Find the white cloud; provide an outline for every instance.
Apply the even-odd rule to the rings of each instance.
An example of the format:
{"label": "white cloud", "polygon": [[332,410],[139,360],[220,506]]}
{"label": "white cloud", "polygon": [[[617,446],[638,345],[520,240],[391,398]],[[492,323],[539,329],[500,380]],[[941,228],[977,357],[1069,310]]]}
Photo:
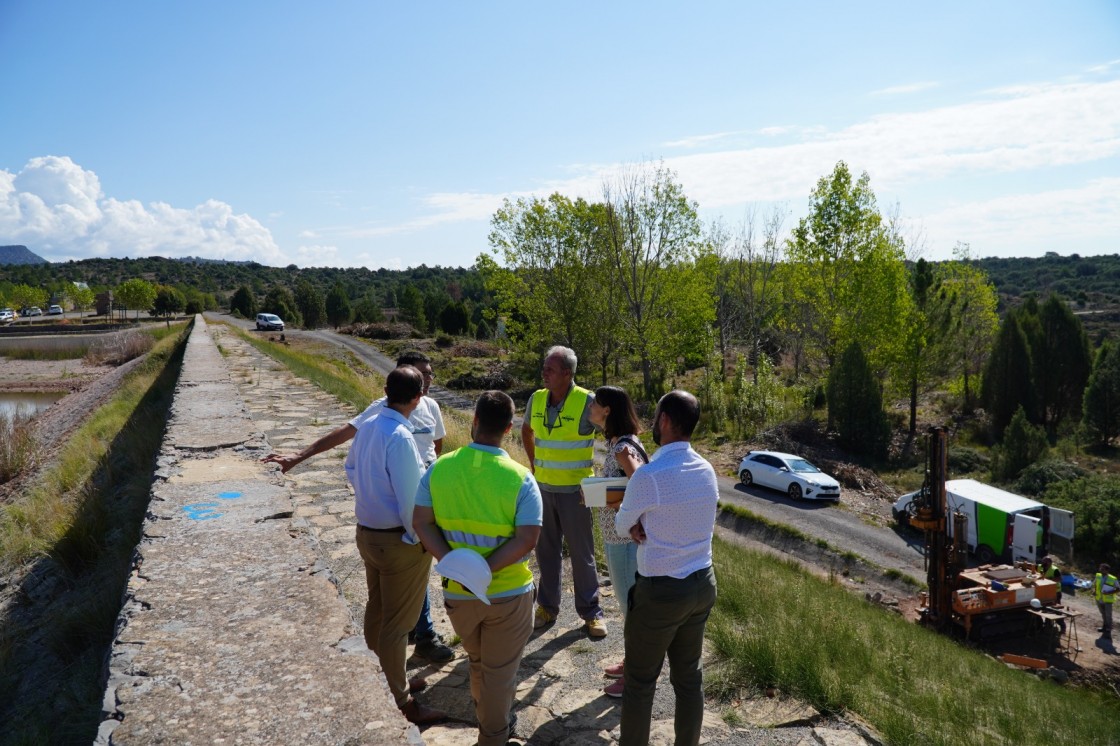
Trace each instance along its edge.
{"label": "white cloud", "polygon": [[869,95],[874,96],[882,96],[901,95],[919,92],[939,87],[940,83],[931,81],[927,81],[884,88],[870,92]]}
{"label": "white cloud", "polygon": [[1007,255],[1014,256],[1037,255],[1049,250],[1064,253],[1097,253],[1093,248],[1111,243],[1115,251],[1120,251],[1120,177],[1096,179],[1081,187],[1002,196],[993,199],[951,206],[922,218],[930,228],[931,238],[940,246],[951,246],[958,240],[969,243],[975,256]]}
{"label": "white cloud", "polygon": [[[988,91],[978,100],[923,111],[881,114],[836,131],[817,127],[772,127],[759,131],[766,134],[796,134],[800,141],[781,145],[724,150],[665,158],[665,164],[676,172],[688,196],[707,209],[761,202],[804,200],[819,178],[828,174],[839,160],[845,160],[856,172],[869,171],[876,191],[903,191],[906,186],[971,175],[1018,172],[1103,160],[1120,154],[1120,80],[1089,83],[1040,84]],[[422,204],[433,211],[422,217],[398,224],[356,230],[354,235],[377,236],[417,230],[446,222],[487,220],[504,198],[549,194],[555,190],[573,197],[599,198],[603,179],[617,171],[618,164],[582,164],[569,178],[542,183],[537,189],[502,194],[444,193],[429,195]],[[704,135],[677,142],[700,142]],[[712,140],[724,137],[726,133],[715,133]]]}
{"label": "white cloud", "polygon": [[663,143],[663,147],[669,148],[692,149],[717,141],[740,135],[740,132],[722,132],[716,133],[693,136]]}
{"label": "white cloud", "polygon": [[301,245],[296,251],[292,262],[301,267],[337,267],[343,265],[338,247],[331,245]]}
{"label": "white cloud", "polygon": [[251,260],[274,265],[286,263],[269,230],[249,215],[235,213],[230,205],[213,199],[191,208],[178,208],[159,201],[145,205],[135,200],[120,200],[105,196],[96,173],[84,169],[68,157],[46,156],[31,159],[17,175],[0,169],[0,234],[6,242],[26,244],[32,251],[54,261],[99,256],[203,256],[235,260]]}

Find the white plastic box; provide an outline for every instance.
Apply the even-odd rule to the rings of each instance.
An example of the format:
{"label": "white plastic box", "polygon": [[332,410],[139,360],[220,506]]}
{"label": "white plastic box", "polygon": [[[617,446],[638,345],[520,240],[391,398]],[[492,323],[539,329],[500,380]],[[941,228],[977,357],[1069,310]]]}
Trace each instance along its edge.
{"label": "white plastic box", "polygon": [[618,478],[586,478],[581,481],[584,499],[584,504],[588,507],[606,507],[608,503],[608,490],[616,497],[610,502],[615,503],[621,500],[622,496],[629,478],[623,477]]}

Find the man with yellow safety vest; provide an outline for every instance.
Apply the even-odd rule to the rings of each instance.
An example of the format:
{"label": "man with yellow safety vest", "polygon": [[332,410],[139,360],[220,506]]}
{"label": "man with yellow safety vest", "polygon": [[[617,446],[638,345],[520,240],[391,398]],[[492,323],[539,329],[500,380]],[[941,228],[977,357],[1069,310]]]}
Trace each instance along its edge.
{"label": "man with yellow safety vest", "polygon": [[533,630],[533,578],[527,559],[541,534],[542,506],[539,489],[529,470],[509,457],[500,447],[504,436],[510,431],[515,408],[511,397],[500,391],[486,391],[477,400],[472,428],[472,443],[438,459],[419,482],[412,526],[429,552],[440,561],[454,549],[471,549],[484,557],[492,576],[483,593],[444,577],[445,608],[469,658],[472,696],[479,722],[479,746],[504,746],[512,733],[510,713],[516,689],[518,669],[525,646]]}
{"label": "man with yellow safety vest", "polygon": [[1093,590],[1095,599],[1102,618],[1102,627],[1098,629],[1103,638],[1111,639],[1113,607],[1117,591],[1120,587],[1116,576],[1111,574],[1109,565],[1102,562],[1093,582]]}
{"label": "man with yellow safety vest", "polygon": [[591,638],[606,637],[607,629],[600,604],[598,578],[594,556],[594,540],[590,509],[581,504],[580,480],[593,476],[594,427],[589,418],[592,392],[574,384],[577,361],[576,353],[568,347],[554,346],[547,351],[542,368],[543,388],[534,392],[527,403],[522,432],[523,444],[541,492],[544,508],[542,533],[536,551],[540,577],[534,627],[540,629],[554,622],[559,612],[561,593],[562,545],[566,539],[570,555],[575,598],[575,609]]}

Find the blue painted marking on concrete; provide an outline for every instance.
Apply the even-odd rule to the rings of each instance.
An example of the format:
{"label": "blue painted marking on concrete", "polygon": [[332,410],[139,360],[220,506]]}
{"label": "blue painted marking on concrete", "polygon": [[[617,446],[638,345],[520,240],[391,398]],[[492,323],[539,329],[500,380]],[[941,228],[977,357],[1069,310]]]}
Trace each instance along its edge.
{"label": "blue painted marking on concrete", "polygon": [[212,510],[219,503],[211,502],[186,505],[182,508],[192,520],[207,520],[222,517],[222,513]]}
{"label": "blue painted marking on concrete", "polygon": [[241,497],[243,493],[232,491],[228,491],[226,492],[222,492],[218,494],[218,497],[222,499],[235,499]]}

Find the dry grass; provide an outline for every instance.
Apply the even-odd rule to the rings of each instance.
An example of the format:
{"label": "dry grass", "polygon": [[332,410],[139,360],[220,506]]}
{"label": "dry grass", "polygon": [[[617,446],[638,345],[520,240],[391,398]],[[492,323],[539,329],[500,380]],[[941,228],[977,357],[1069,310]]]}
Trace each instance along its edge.
{"label": "dry grass", "polygon": [[0,416],[0,484],[4,484],[17,476],[33,462],[36,449],[36,443],[33,433],[31,423],[34,415],[33,411],[20,408],[12,417]]}

